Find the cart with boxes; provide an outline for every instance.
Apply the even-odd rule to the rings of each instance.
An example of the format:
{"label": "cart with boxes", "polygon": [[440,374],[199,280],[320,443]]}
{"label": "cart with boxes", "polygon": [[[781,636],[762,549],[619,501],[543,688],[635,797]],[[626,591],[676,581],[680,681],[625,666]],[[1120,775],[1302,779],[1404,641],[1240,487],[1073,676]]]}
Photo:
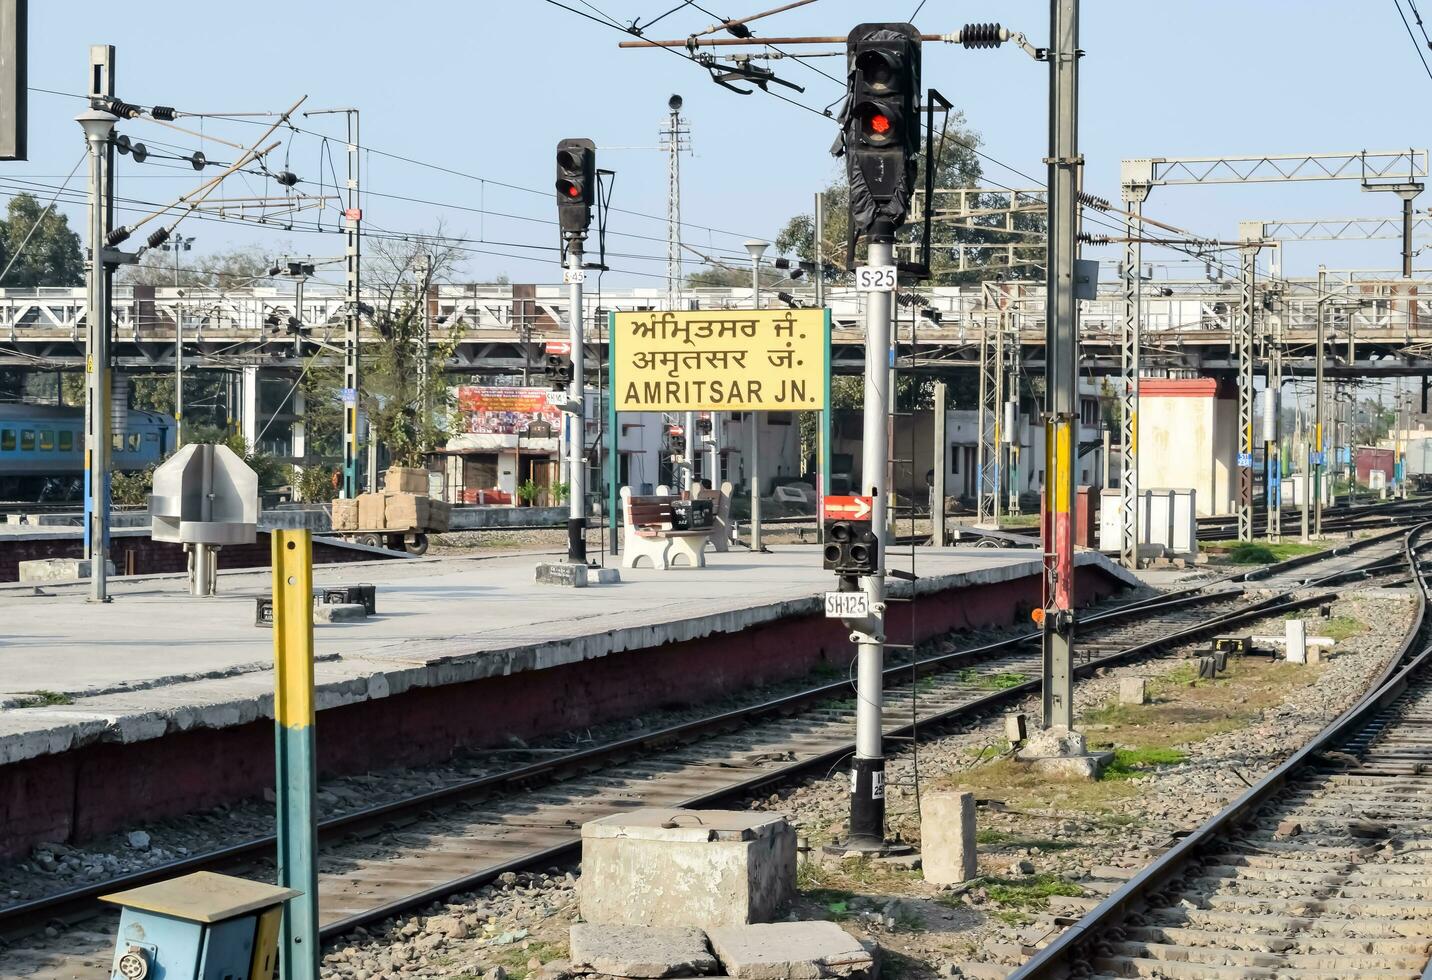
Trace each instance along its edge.
{"label": "cart with boxes", "polygon": [[344,539],[369,546],[423,555],[428,547],[428,534],[444,532],[449,528],[451,504],[428,496],[428,475],[425,469],[394,466],[386,471],[384,489],[378,492],[361,494],[356,499],[339,499],[332,502],[331,524],[333,532]]}

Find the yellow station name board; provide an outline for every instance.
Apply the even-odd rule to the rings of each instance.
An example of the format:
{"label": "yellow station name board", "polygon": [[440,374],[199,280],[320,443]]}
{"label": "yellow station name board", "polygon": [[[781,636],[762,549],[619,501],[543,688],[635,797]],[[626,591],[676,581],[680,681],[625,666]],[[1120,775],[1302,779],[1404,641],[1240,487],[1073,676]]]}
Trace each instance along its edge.
{"label": "yellow station name board", "polygon": [[750,310],[650,311],[614,314],[612,332],[613,394],[616,411],[782,411],[824,409],[827,367],[826,316],[824,309],[791,309],[787,310]]}

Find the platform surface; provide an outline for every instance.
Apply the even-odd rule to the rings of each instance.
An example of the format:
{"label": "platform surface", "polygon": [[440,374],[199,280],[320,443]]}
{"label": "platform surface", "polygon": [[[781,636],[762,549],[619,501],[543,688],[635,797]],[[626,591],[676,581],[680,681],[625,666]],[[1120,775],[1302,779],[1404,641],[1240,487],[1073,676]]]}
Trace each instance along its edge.
{"label": "platform surface", "polygon": [[[317,701],[320,708],[396,694],[415,686],[438,685],[548,667],[741,629],[782,618],[819,613],[822,592],[833,587],[833,575],[821,569],[819,549],[809,546],[778,546],[760,557],[741,551],[709,555],[706,569],[623,569],[621,584],[562,590],[533,582],[535,564],[548,556],[530,554],[315,565],[314,586],[376,583],[378,616],[360,622],[315,626]],[[215,599],[192,598],[183,576],[163,575],[112,578],[112,604],[87,602],[87,582],[45,587],[43,596],[18,585],[0,586],[0,705],[13,709],[0,712],[0,764],[60,751],[91,738],[132,742],[191,727],[228,727],[271,715],[273,632],[254,625],[255,597],[271,593],[270,572],[265,570],[221,572]],[[935,592],[1039,574],[1039,555],[1028,550],[920,548],[916,592]],[[1132,577],[1095,552],[1081,552],[1078,561],[1131,584]],[[908,552],[891,556],[893,564],[909,566]],[[38,697],[49,703],[15,707]]]}

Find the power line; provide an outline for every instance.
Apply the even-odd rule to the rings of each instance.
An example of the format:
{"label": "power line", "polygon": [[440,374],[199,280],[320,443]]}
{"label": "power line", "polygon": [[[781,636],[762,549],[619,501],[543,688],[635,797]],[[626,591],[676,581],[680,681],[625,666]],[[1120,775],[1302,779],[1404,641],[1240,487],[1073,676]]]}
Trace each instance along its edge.
{"label": "power line", "polygon": [[1395,6],[1407,32],[1409,38],[1413,43],[1421,63],[1430,80],[1432,80],[1432,69],[1422,51],[1422,46],[1418,43],[1415,35],[1399,0],[1393,0]]}
{"label": "power line", "polygon": [[1423,36],[1429,48],[1432,49],[1432,37],[1429,37],[1426,27],[1416,5],[1415,0],[1407,0],[1408,5],[1412,12],[1416,23]]}

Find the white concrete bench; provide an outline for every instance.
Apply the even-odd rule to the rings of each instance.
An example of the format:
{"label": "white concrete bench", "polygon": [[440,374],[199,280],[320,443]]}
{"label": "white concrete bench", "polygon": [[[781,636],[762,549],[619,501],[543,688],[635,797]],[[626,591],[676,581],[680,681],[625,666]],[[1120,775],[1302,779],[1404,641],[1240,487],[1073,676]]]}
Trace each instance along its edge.
{"label": "white concrete bench", "polygon": [[639,560],[646,557],[655,569],[665,570],[676,566],[676,559],[683,558],[689,567],[705,567],[704,547],[711,534],[711,529],[675,530],[673,504],[677,498],[668,495],[650,496],[633,495],[629,486],[620,489],[624,523],[622,561],[623,568],[636,568]]}

